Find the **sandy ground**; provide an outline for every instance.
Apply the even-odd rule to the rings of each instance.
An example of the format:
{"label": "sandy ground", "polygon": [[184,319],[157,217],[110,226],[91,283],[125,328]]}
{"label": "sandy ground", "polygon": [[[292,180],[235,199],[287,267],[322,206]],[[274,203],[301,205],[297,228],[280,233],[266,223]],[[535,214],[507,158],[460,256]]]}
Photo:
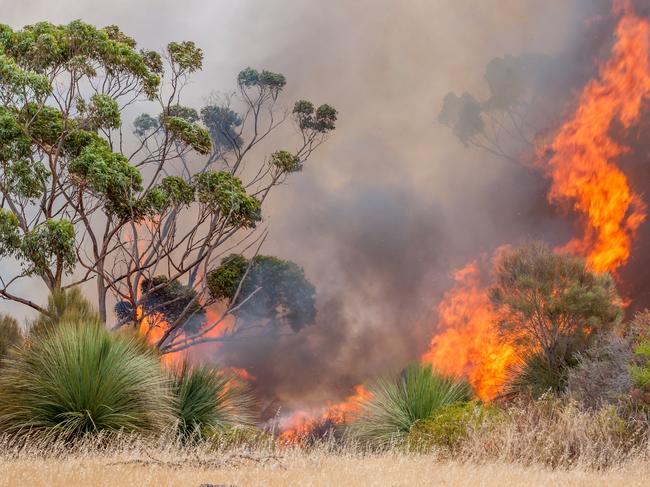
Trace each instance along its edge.
{"label": "sandy ground", "polygon": [[52,487],[85,486],[206,486],[356,486],[482,486],[497,487],[538,485],[543,486],[647,486],[650,473],[650,464],[640,463],[605,472],[596,472],[577,469],[569,471],[552,471],[542,468],[495,464],[477,466],[437,462],[428,456],[401,456],[393,455],[362,458],[330,455],[306,456],[308,455],[268,459],[264,461],[240,460],[236,466],[205,468],[190,465],[176,466],[152,464],[146,457],[137,459],[130,458],[78,457],[62,460],[16,459],[0,459],[0,486],[45,486]]}

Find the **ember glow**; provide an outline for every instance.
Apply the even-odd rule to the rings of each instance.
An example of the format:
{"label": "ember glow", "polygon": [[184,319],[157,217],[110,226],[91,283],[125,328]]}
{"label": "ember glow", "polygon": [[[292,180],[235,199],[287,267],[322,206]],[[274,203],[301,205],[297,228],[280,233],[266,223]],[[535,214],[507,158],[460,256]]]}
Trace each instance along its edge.
{"label": "ember glow", "polygon": [[329,406],[325,411],[320,414],[315,414],[304,411],[295,411],[289,420],[289,424],[284,430],[279,438],[281,443],[288,445],[301,444],[313,439],[317,430],[322,427],[326,429],[333,425],[346,423],[352,421],[360,411],[362,403],[373,396],[366,388],[361,385],[356,385],[354,394],[350,395],[343,401]]}
{"label": "ember glow", "polygon": [[515,360],[515,351],[512,346],[502,343],[496,332],[496,317],[492,309],[485,289],[481,284],[478,262],[474,261],[454,273],[455,286],[446,293],[437,308],[438,316],[437,333],[431,340],[430,348],[422,358],[423,362],[428,362],[442,372],[450,375],[466,377],[479,397],[484,400],[494,399],[505,379],[507,367]]}
{"label": "ember glow", "polygon": [[627,1],[616,5],[623,13],[616,30],[617,39],[610,59],[600,67],[599,78],[588,83],[579,98],[578,106],[573,116],[559,130],[553,141],[545,151],[553,155],[541,164],[553,183],[547,198],[552,202],[569,206],[584,217],[584,234],[572,240],[562,249],[586,256],[589,265],[596,271],[615,271],[628,260],[633,236],[645,218],[645,207],[639,196],[630,189],[626,176],[615,164],[616,159],[627,150],[612,139],[609,132],[613,122],[619,121],[625,129],[638,120],[642,103],[650,92],[650,73],[648,56],[650,52],[650,23],[634,15]]}

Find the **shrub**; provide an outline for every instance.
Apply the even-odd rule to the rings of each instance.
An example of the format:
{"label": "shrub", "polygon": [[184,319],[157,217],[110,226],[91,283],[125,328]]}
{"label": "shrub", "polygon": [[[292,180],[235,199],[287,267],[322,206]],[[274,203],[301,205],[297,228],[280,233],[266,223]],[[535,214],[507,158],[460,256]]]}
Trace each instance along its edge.
{"label": "shrub", "polygon": [[428,419],[418,422],[412,427],[406,440],[406,446],[409,451],[426,452],[434,450],[445,453],[455,453],[469,436],[471,430],[479,428],[486,421],[492,421],[499,416],[499,409],[494,406],[486,405],[476,402],[468,402],[466,403],[457,403],[442,407]]}
{"label": "shrub", "polygon": [[629,397],[633,386],[632,375],[630,371],[630,365],[633,360],[633,337],[628,335],[623,336],[612,333],[602,337],[587,351],[577,356],[577,365],[569,370],[567,390],[568,395],[580,403],[583,407],[591,409],[598,409],[603,406],[616,404]]}
{"label": "shrub", "polygon": [[538,464],[553,468],[570,468],[579,466],[589,468],[604,468],[624,462],[648,451],[648,421],[627,421],[614,406],[609,406],[594,410],[583,410],[576,402],[562,398],[548,396],[543,400],[512,404],[495,417],[489,417],[476,427],[470,427],[467,437],[455,458],[467,461],[516,463],[526,465]]}
{"label": "shrub", "polygon": [[633,353],[630,368],[631,377],[634,385],[637,389],[635,395],[642,399],[643,402],[650,403],[650,311],[647,310],[637,314],[631,324],[632,332],[635,336],[633,342]]}
{"label": "shrub", "polygon": [[12,347],[19,344],[22,338],[22,335],[17,321],[12,317],[8,315],[0,315],[0,361],[4,358]]}
{"label": "shrub", "polygon": [[420,421],[430,419],[434,413],[443,407],[454,403],[468,401],[473,393],[467,383],[455,378],[444,376],[433,370],[430,364],[409,365],[398,377],[381,379],[369,388],[371,396],[361,403],[361,411],[358,420],[352,424],[352,433],[362,441],[379,446],[387,446],[394,442],[402,442],[414,425]]}
{"label": "shrub", "polygon": [[27,345],[15,350],[7,360],[0,381],[0,431],[17,434],[29,433],[51,438],[73,439],[92,433],[121,431],[156,432],[172,422],[171,403],[167,382],[160,368],[156,355],[143,349],[139,343],[110,334],[99,322],[65,322],[45,331]]}
{"label": "shrub", "polygon": [[185,442],[204,438],[209,434],[228,429],[238,425],[249,426],[253,424],[252,409],[253,400],[247,389],[234,378],[206,366],[192,367],[185,361],[173,371],[172,390],[175,400],[174,412],[178,422],[178,432],[181,440]]}
{"label": "shrub", "polygon": [[609,274],[591,272],[583,259],[565,254],[558,254],[545,244],[531,243],[502,252],[495,265],[495,284],[490,290],[490,298],[499,315],[498,328],[504,340],[517,346],[522,352],[523,364],[511,388],[513,392],[523,391],[538,395],[549,389],[557,392],[565,390],[568,368],[576,364],[576,354],[587,350],[599,334],[610,331],[620,323],[623,313],[614,280]]}

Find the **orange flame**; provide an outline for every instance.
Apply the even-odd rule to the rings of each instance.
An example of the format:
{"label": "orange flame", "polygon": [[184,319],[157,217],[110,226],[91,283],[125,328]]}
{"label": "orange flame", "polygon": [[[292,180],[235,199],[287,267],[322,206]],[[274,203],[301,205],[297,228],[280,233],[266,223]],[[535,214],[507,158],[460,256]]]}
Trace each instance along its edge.
{"label": "orange flame", "polygon": [[[631,250],[631,243],[636,231],[645,219],[645,206],[640,197],[631,190],[626,177],[613,161],[628,150],[613,140],[609,134],[610,126],[617,119],[626,129],[638,119],[643,101],[650,93],[650,23],[634,15],[628,1],[616,2],[615,10],[623,13],[616,30],[616,41],[610,59],[600,67],[599,78],[588,83],[579,97],[578,106],[572,118],[562,125],[550,146],[544,150],[552,154],[549,160],[540,162],[552,183],[548,196],[550,202],[569,204],[585,218],[583,236],[572,240],[558,251],[570,251],[586,257],[588,265],[597,272],[615,271],[628,261]],[[455,273],[456,285],[444,297],[438,307],[439,318],[438,333],[433,337],[430,348],[423,358],[444,372],[467,377],[481,399],[493,399],[499,392],[509,365],[516,360],[516,350],[499,339],[495,327],[496,319],[485,290],[480,285],[478,266],[473,262]]]}
{"label": "orange flame", "polygon": [[515,360],[515,349],[499,339],[495,326],[496,318],[485,290],[481,285],[478,263],[474,261],[454,273],[455,286],[444,295],[437,308],[438,316],[438,333],[432,338],[429,351],[422,357],[423,361],[428,362],[442,372],[451,375],[466,377],[479,397],[484,400],[494,399],[505,380],[507,367]]}
{"label": "orange flame", "polygon": [[320,426],[324,424],[343,424],[354,420],[360,411],[362,402],[371,398],[372,394],[362,385],[356,385],[354,394],[350,395],[343,401],[329,406],[325,411],[320,414],[315,414],[304,411],[295,411],[289,421],[289,426],[280,434],[279,439],[280,444],[289,445],[303,444],[309,440],[313,435],[314,431]]}
{"label": "orange flame", "polygon": [[649,54],[650,50],[650,23],[634,15],[628,2],[617,3],[617,10],[624,12],[616,30],[616,39],[611,58],[599,69],[599,78],[588,83],[579,97],[579,105],[572,118],[561,127],[548,150],[553,156],[543,165],[553,183],[547,198],[552,202],[568,204],[584,216],[584,232],[582,236],[571,241],[562,249],[586,256],[588,264],[597,272],[615,271],[628,260],[633,236],[645,218],[645,207],[640,197],[631,190],[624,173],[611,162],[628,150],[612,140],[609,132],[612,121],[619,120],[625,129],[638,119],[643,100],[650,92]]}

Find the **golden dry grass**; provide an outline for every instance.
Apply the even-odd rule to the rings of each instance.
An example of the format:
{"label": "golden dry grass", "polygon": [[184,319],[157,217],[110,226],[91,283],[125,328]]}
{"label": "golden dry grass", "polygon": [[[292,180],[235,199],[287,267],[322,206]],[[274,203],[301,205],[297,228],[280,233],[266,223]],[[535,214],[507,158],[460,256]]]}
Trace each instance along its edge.
{"label": "golden dry grass", "polygon": [[193,465],[197,457],[185,457],[187,464],[179,467],[152,464],[151,458],[164,462],[177,462],[180,458],[171,452],[150,456],[141,452],[103,453],[94,452],[58,458],[42,458],[26,455],[0,459],[0,486],[46,486],[50,487],[93,486],[199,486],[203,484],[245,486],[490,486],[499,487],[529,485],[552,486],[646,486],[649,463],[633,463],[603,472],[591,471],[585,469],[559,470],[494,463],[478,465],[436,461],[434,457],[394,454],[364,456],[353,454],[318,452],[307,453],[289,452],[270,459],[263,454],[245,454],[243,458],[229,453],[202,457],[203,461],[230,459],[226,466],[204,467]]}

